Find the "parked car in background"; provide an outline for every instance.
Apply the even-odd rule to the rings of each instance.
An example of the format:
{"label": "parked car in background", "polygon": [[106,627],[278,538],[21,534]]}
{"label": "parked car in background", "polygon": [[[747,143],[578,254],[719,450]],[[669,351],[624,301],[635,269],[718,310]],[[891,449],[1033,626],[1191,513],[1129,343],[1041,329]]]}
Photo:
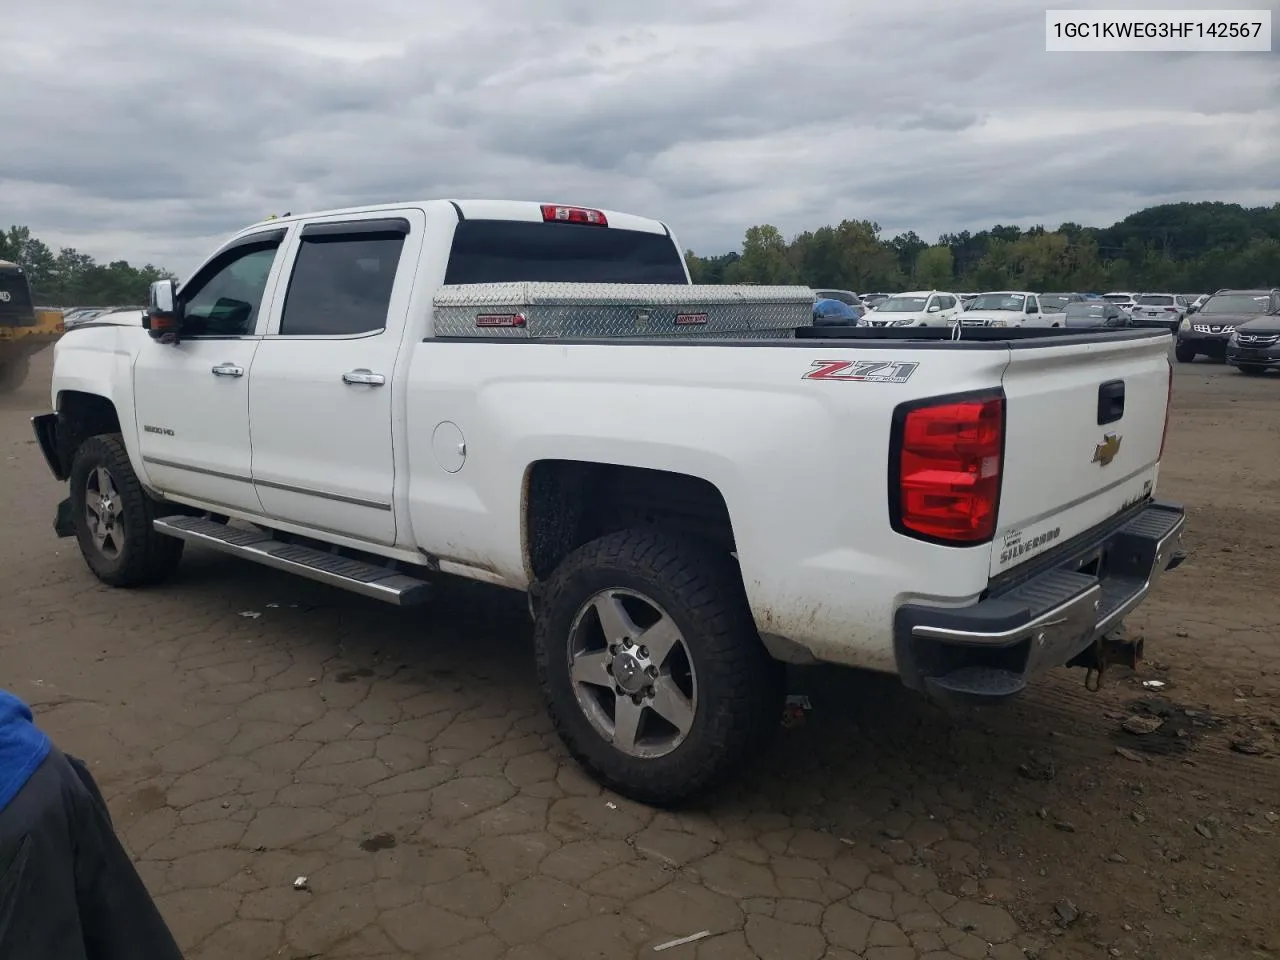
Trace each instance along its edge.
{"label": "parked car in background", "polygon": [[1115,304],[1102,299],[1082,300],[1068,303],[1062,313],[1062,325],[1068,328],[1095,329],[1114,329],[1130,326],[1130,316]]}
{"label": "parked car in background", "polygon": [[64,314],[63,322],[66,329],[72,329],[91,322],[101,322],[104,317],[111,314],[129,311],[142,311],[145,307],[138,305],[117,306],[88,308],[79,308]]}
{"label": "parked car in background", "polygon": [[863,294],[861,298],[864,307],[868,309],[872,309],[889,298],[891,294],[876,292],[878,293],[871,293]]}
{"label": "parked car in background", "polygon": [[838,299],[830,298],[821,298],[815,301],[813,309],[813,326],[845,326],[856,325],[865,313],[861,307],[857,307]]}
{"label": "parked car in background", "polygon": [[937,326],[948,325],[961,313],[959,298],[956,294],[934,291],[914,291],[894,295],[866,314],[863,320],[863,325],[880,327]]}
{"label": "parked car in background", "polygon": [[815,301],[827,299],[838,301],[850,306],[863,308],[864,304],[860,296],[856,292],[848,290],[814,288]]}
{"label": "parked car in background", "polygon": [[1076,293],[1040,293],[1039,299],[1042,312],[1046,314],[1055,313],[1061,313],[1068,304],[1085,300],[1084,295]]}
{"label": "parked car in background", "polygon": [[1102,298],[1108,300],[1127,312],[1131,315],[1136,303],[1136,298],[1140,294],[1116,291],[1103,294]]}
{"label": "parked car in background", "polygon": [[961,323],[966,326],[1016,327],[1030,326],[1061,326],[1061,319],[1053,316],[1046,317],[1042,312],[1037,294],[1024,291],[1001,291],[979,294],[961,316]]}
{"label": "parked car in background", "polygon": [[[1228,325],[1234,328],[1226,336],[1224,355],[1227,362],[1246,374],[1262,374],[1266,369],[1280,367],[1280,288],[1252,290],[1223,290],[1211,296],[1190,324],[1190,335],[1204,337],[1195,328],[1199,326]],[[1180,330],[1177,358],[1181,361],[1193,347],[1197,353],[1205,352],[1203,340],[1187,340],[1187,346],[1183,348]]]}
{"label": "parked car in background", "polygon": [[1144,327],[1162,327],[1171,331],[1176,331],[1182,320],[1186,315],[1190,302],[1185,295],[1166,293],[1145,293],[1136,298],[1136,304],[1132,312],[1134,325]]}

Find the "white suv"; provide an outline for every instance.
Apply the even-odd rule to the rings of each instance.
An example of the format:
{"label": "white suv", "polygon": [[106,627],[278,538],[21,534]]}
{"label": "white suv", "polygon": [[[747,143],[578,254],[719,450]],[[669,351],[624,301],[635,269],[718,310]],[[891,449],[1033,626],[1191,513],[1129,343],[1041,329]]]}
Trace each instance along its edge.
{"label": "white suv", "polygon": [[936,291],[913,291],[893,295],[868,312],[862,320],[860,325],[878,327],[944,326],[953,322],[960,312],[959,298],[956,294]]}
{"label": "white suv", "polygon": [[1191,299],[1183,295],[1168,293],[1144,293],[1136,298],[1136,304],[1132,312],[1134,326],[1145,327],[1161,327],[1175,332],[1183,318],[1187,315]]}

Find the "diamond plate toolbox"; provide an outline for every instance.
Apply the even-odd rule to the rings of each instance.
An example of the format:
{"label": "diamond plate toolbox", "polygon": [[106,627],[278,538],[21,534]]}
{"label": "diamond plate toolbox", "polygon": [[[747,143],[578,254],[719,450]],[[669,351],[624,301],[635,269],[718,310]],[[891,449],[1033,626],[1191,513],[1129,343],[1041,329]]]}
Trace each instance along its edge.
{"label": "diamond plate toolbox", "polygon": [[808,287],[788,286],[564,283],[556,282],[517,282],[441,286],[434,299],[434,337],[443,338],[597,339],[606,338],[692,338],[776,339],[793,337],[795,328],[812,325],[813,293]]}

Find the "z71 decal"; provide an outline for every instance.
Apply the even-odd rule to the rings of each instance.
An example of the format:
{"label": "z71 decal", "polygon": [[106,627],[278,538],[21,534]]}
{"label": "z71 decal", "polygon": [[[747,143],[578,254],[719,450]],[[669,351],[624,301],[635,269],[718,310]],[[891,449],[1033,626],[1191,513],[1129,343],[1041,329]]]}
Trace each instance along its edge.
{"label": "z71 decal", "polygon": [[802,379],[889,383],[906,383],[919,366],[919,362],[879,361],[814,361],[810,370],[803,375]]}

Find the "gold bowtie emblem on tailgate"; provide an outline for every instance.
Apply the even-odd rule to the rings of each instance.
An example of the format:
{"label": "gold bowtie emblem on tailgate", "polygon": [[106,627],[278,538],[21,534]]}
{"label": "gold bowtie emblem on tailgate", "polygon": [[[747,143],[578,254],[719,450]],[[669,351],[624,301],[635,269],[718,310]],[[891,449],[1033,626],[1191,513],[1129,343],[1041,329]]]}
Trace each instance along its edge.
{"label": "gold bowtie emblem on tailgate", "polygon": [[1101,444],[1096,445],[1093,456],[1092,462],[1097,463],[1104,467],[1110,464],[1117,455],[1121,445],[1121,437],[1115,434],[1105,434]]}

